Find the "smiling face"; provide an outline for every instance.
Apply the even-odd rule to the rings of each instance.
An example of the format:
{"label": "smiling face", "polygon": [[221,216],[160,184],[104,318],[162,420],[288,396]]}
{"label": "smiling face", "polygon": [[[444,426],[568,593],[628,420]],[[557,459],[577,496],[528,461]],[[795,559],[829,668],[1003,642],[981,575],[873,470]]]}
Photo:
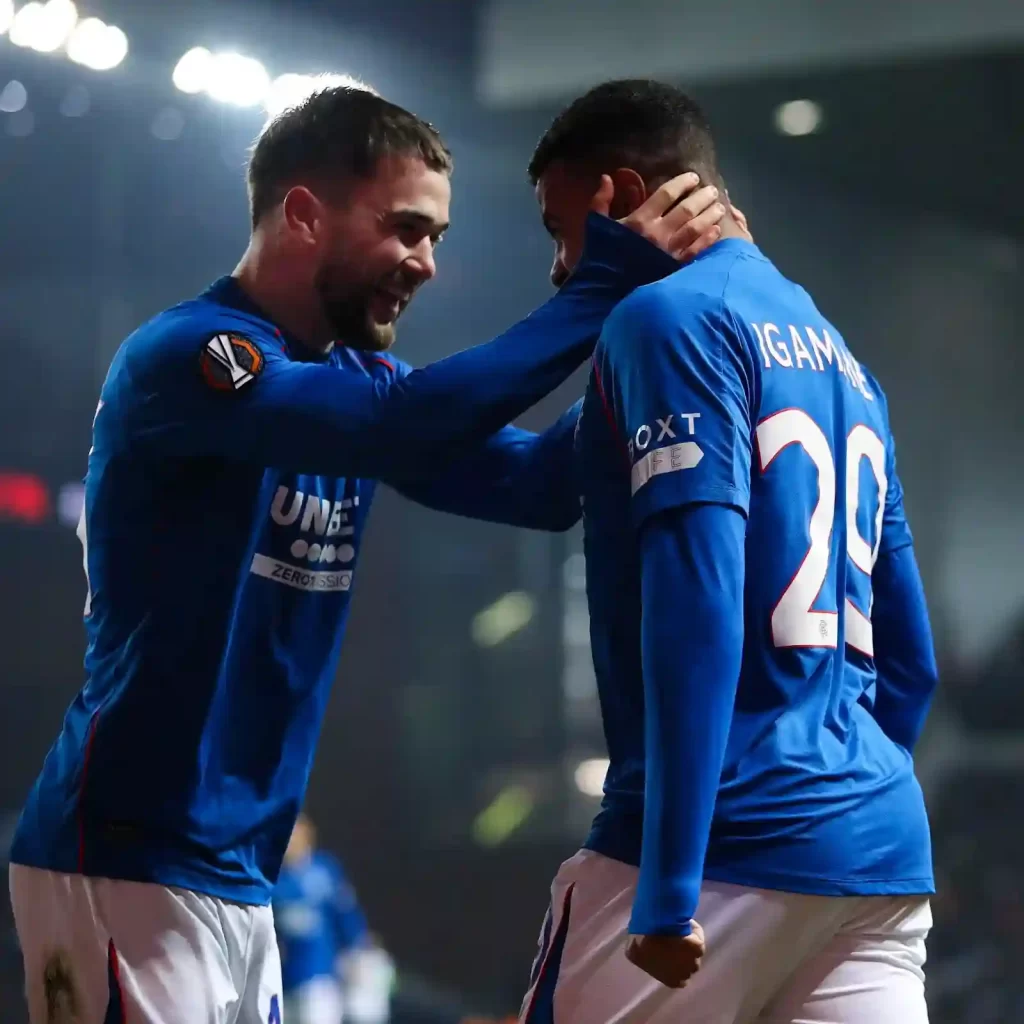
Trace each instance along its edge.
{"label": "smiling face", "polygon": [[449,223],[450,182],[446,173],[429,169],[423,161],[412,157],[384,157],[371,178],[354,182],[339,205],[328,207],[314,280],[325,318],[343,344],[374,351],[386,351],[395,341],[396,322],[420,286],[435,276],[434,251]]}
{"label": "smiling face", "polygon": [[435,274],[433,249],[448,224],[452,159],[438,132],[427,122],[371,91],[349,83],[317,88],[308,97],[269,120],[258,138],[249,161],[248,181],[255,248],[274,283],[277,308],[285,307],[294,332],[315,348],[325,349],[335,342],[380,351],[394,343],[396,321],[418,288]]}

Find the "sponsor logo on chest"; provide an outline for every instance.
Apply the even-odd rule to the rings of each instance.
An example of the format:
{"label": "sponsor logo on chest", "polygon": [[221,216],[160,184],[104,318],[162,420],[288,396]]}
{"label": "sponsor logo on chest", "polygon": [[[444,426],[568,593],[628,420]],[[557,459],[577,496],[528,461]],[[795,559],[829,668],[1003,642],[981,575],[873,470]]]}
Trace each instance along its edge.
{"label": "sponsor logo on chest", "polygon": [[359,496],[334,500],[283,485],[277,488],[270,508],[270,519],[277,527],[288,528],[291,535],[297,534],[288,547],[289,562],[258,553],[254,556],[250,572],[295,588],[308,591],[346,591],[350,589],[353,575],[351,565],[356,555],[354,518],[359,505]]}

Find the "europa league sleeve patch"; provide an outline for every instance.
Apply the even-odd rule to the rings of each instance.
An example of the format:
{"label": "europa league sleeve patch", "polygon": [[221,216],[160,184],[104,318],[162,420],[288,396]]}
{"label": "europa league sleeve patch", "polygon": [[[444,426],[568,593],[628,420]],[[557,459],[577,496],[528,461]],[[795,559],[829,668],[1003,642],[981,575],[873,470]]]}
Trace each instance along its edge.
{"label": "europa league sleeve patch", "polygon": [[204,381],[215,391],[236,392],[251,384],[262,372],[265,366],[265,357],[254,342],[241,335],[230,333],[220,333],[211,338],[205,345],[200,356],[200,367]]}

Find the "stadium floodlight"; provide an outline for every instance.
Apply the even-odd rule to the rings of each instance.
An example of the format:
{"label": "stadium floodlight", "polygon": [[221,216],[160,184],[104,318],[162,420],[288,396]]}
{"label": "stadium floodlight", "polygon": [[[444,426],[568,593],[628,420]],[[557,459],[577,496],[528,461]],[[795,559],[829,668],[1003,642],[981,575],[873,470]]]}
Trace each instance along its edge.
{"label": "stadium floodlight", "polygon": [[492,604],[478,612],[474,617],[471,624],[471,637],[478,646],[487,648],[496,647],[527,626],[533,618],[536,610],[536,603],[531,595],[522,591],[513,591],[501,596]]}
{"label": "stadium floodlight", "polygon": [[0,36],[8,31],[13,23],[15,12],[13,0],[0,0]]}
{"label": "stadium floodlight", "polygon": [[594,758],[582,761],[575,770],[574,779],[578,790],[583,794],[590,797],[601,797],[605,779],[610,763],[607,758]]}
{"label": "stadium floodlight", "polygon": [[12,80],[6,84],[0,92],[0,112],[9,113],[16,113],[24,109],[27,103],[27,91],[25,87],[20,81]]}
{"label": "stadium floodlight", "polygon": [[174,84],[180,91],[190,94],[197,94],[206,90],[209,82],[213,63],[213,56],[210,51],[202,47],[195,47],[182,56],[173,71],[172,80]]}
{"label": "stadium floodlight", "polygon": [[38,23],[43,11],[43,3],[33,0],[18,10],[13,19],[9,31],[9,35],[11,42],[20,47],[28,47],[32,45],[32,41],[36,34]]}
{"label": "stadium floodlight", "polygon": [[316,80],[315,76],[296,74],[284,74],[273,80],[264,101],[264,107],[269,117],[274,117],[286,110],[299,104],[316,90],[315,84]]}
{"label": "stadium floodlight", "polygon": [[296,105],[315,93],[331,87],[342,86],[361,89],[379,95],[372,87],[358,79],[348,75],[328,74],[309,75],[305,74],[283,74],[275,79],[268,90],[264,102],[264,108],[271,118]]}
{"label": "stadium floodlight", "polygon": [[109,70],[119,65],[126,57],[128,50],[128,41],[124,32],[118,27],[107,25],[97,18],[88,18],[78,24],[67,41],[67,53],[70,59],[84,66],[97,71]]}
{"label": "stadium floodlight", "polygon": [[798,99],[782,104],[776,108],[774,118],[777,131],[782,134],[795,137],[813,134],[821,127],[823,120],[823,114],[821,106],[812,100],[804,99]]}
{"label": "stadium floodlight", "polygon": [[233,52],[214,54],[206,87],[207,95],[218,101],[240,107],[253,107],[262,103],[270,87],[270,78],[265,68],[258,60]]}
{"label": "stadium floodlight", "polygon": [[54,52],[64,44],[73,30],[78,20],[77,8],[71,0],[49,0],[45,3],[30,3],[17,12],[11,27],[11,40],[18,45],[26,46],[43,53]]}

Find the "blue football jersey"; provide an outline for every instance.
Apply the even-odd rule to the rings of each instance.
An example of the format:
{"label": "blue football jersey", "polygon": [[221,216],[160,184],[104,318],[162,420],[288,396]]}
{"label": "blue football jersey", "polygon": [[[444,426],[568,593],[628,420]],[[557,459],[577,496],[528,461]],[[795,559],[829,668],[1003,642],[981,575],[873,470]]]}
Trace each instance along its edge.
{"label": "blue football jersey", "polygon": [[[876,683],[872,622],[872,569],[879,554],[911,545],[884,394],[804,290],[789,281],[751,244],[731,239],[715,245],[690,266],[631,295],[612,315],[599,342],[576,439],[583,476],[585,547],[593,656],[610,759],[603,803],[586,846],[632,864],[641,864],[645,776],[645,705],[641,615],[656,617],[663,645],[673,644],[681,662],[688,658],[688,625],[667,601],[658,608],[642,608],[639,530],[678,507],[727,506],[746,518],[742,601],[742,654],[736,691],[703,865],[704,878],[725,882],[823,895],[927,893],[933,886],[929,831],[923,799],[909,751],[886,735],[872,714]],[[683,722],[674,741],[684,747],[689,739]],[[708,678],[707,688],[731,683]],[[663,813],[688,814],[683,806]]]}
{"label": "blue football jersey", "polygon": [[80,531],[88,577],[86,683],[74,701],[23,810],[10,855],[16,863],[53,870],[178,886],[241,902],[267,904],[304,794],[360,565],[360,543],[378,479],[437,509],[523,526],[565,530],[579,518],[579,497],[571,474],[573,418],[565,417],[541,436],[504,426],[559,384],[589,355],[608,312],[633,288],[676,268],[665,254],[604,217],[590,221],[585,258],[566,289],[498,338],[420,369],[338,345],[320,358],[280,331],[228,277],[199,297],[160,314],[127,339],[112,361],[95,418]]}
{"label": "blue football jersey", "polygon": [[317,851],[296,864],[284,862],[272,899],[275,924],[282,960],[283,989],[285,994],[316,977],[335,977],[338,956],[362,944],[368,935],[367,925],[354,890],[338,861],[324,851]]}

